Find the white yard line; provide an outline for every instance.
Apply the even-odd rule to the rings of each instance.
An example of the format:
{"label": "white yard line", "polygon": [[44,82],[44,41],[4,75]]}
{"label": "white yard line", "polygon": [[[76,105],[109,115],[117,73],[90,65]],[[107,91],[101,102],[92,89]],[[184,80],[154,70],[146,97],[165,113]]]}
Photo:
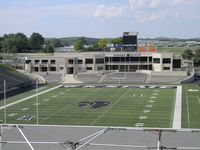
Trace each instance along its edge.
{"label": "white yard line", "polygon": [[129,89],[121,95],[113,104],[109,107],[100,115],[89,125],[94,125],[98,120],[102,118],[105,114],[106,113],[117,103],[119,102],[122,97],[130,91],[130,89]]}
{"label": "white yard line", "polygon": [[56,89],[62,86],[63,85],[59,85],[59,86],[54,87],[50,89],[44,91],[37,94],[32,95],[30,96],[16,101],[8,104],[4,106],[0,107],[0,111],[1,110],[3,109],[14,105],[27,100],[32,98],[38,95],[38,96],[48,92]]}
{"label": "white yard line", "polygon": [[200,97],[198,95],[198,101],[200,105]]}
{"label": "white yard line", "polygon": [[181,117],[182,103],[182,86],[177,86],[176,96],[174,112],[173,123],[173,127],[171,128],[176,129],[181,129]]}

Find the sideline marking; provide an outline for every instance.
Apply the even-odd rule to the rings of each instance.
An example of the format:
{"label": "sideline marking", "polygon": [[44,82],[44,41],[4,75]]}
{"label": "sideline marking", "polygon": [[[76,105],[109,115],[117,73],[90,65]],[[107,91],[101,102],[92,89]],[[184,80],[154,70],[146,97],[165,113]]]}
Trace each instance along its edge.
{"label": "sideline marking", "polygon": [[200,105],[200,97],[198,95],[198,99]]}
{"label": "sideline marking", "polygon": [[175,106],[174,110],[173,123],[172,128],[175,129],[181,129],[181,119],[182,105],[182,86],[177,86],[176,95]]}
{"label": "sideline marking", "polygon": [[55,87],[54,87],[45,91],[41,92],[37,94],[32,95],[27,97],[14,102],[8,104],[0,107],[0,111],[1,110],[3,109],[14,105],[27,100],[32,98],[38,95],[38,96],[53,90],[63,86],[64,85],[60,85]]}
{"label": "sideline marking", "polygon": [[189,115],[190,117],[189,110],[189,104],[188,99],[188,95],[187,91],[188,93],[187,87],[186,85],[186,96],[187,110],[187,115],[189,126],[190,128],[190,118]]}

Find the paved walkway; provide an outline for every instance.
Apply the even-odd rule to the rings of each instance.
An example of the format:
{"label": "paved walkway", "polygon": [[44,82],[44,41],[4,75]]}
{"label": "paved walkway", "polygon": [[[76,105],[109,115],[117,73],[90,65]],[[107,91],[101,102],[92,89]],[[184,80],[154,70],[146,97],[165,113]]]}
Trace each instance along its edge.
{"label": "paved walkway", "polygon": [[176,129],[181,129],[181,116],[182,110],[181,112],[182,108],[182,86],[177,86],[176,97],[174,112],[173,123],[173,127],[171,128]]}

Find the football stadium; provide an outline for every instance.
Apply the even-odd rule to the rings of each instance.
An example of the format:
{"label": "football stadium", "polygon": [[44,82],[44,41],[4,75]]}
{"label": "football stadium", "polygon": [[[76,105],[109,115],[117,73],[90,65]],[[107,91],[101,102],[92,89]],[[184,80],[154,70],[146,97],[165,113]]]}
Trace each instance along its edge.
{"label": "football stadium", "polygon": [[0,121],[1,125],[0,144],[0,150],[24,150],[28,149],[37,150],[109,150],[135,149],[137,150],[146,149],[153,149],[157,150],[170,149],[178,149],[185,150],[200,149],[200,120],[199,116],[200,112],[200,88],[198,84],[191,83],[195,81],[195,72],[191,62],[187,62],[172,53],[162,53],[158,51],[155,46],[142,45],[138,43],[138,32],[123,32],[123,44],[108,44],[102,52],[71,52],[47,54],[33,53],[18,53],[14,56],[1,62],[0,67]]}

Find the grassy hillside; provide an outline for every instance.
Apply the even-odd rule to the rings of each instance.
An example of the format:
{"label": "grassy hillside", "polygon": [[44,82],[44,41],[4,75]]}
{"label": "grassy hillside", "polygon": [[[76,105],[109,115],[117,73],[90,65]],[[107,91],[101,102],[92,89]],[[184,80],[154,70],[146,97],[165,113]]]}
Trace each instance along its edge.
{"label": "grassy hillside", "polygon": [[182,54],[184,50],[188,49],[195,50],[200,48],[200,47],[187,47],[189,48],[185,47],[158,47],[157,50],[158,48],[158,52],[172,52],[177,55],[178,55]]}

